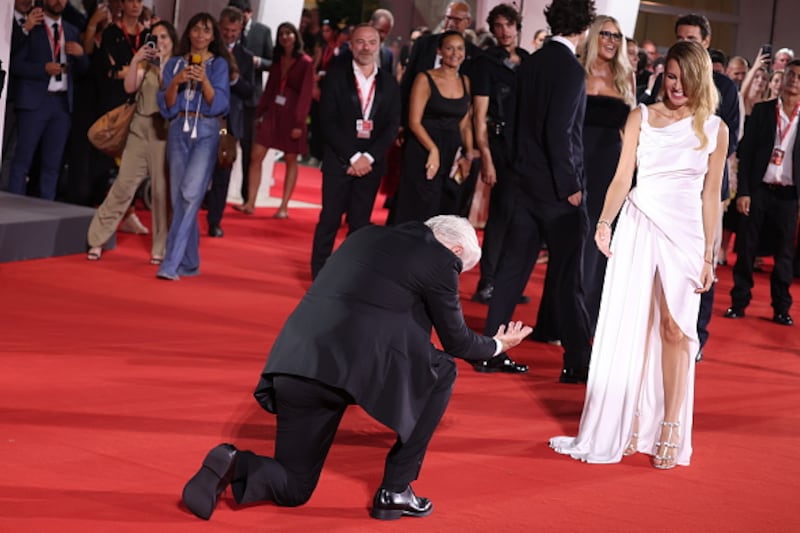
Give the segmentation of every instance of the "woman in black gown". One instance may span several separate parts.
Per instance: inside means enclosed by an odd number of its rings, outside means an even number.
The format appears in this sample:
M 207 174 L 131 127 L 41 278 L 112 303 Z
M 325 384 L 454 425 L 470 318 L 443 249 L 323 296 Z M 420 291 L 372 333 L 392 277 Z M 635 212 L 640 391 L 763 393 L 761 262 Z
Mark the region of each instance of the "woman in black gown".
M 587 208 L 592 229 L 597 224 L 603 205 L 607 189 L 615 173 L 620 154 L 622 142 L 621 133 L 634 100 L 634 82 L 624 46 L 625 40 L 617 21 L 612 17 L 600 15 L 595 20 L 589 31 L 581 57 L 586 71 L 587 101 L 583 134 Z M 586 305 L 592 331 L 596 326 L 607 260 L 599 251 L 592 239 L 587 239 L 584 249 L 583 278 Z
M 395 211 L 392 218 L 393 224 L 414 220 L 423 221 L 438 214 L 454 214 L 461 176 L 468 176 L 473 156 L 473 144 L 470 120 L 470 80 L 457 72 L 465 57 L 465 42 L 462 35 L 453 31 L 442 33 L 439 40 L 439 53 L 441 57 L 441 66 L 418 74 L 413 83 L 409 104 L 409 124 L 410 134 L 406 135 L 402 174 L 398 188 Z

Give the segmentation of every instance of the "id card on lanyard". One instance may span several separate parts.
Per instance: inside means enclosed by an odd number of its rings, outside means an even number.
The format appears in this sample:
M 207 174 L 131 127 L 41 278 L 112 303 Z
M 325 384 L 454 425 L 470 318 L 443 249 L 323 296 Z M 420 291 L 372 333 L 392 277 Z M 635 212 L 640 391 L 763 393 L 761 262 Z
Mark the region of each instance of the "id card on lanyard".
M 800 110 L 800 104 L 796 105 L 789 118 L 789 122 L 785 130 L 783 128 L 783 119 L 781 115 L 781 100 L 776 101 L 777 140 L 778 146 L 775 146 L 771 154 L 770 163 L 776 166 L 782 166 L 785 155 L 784 142 L 789 132 L 797 119 L 798 114 L 798 110 Z
M 367 118 L 374 98 L 376 88 L 377 76 L 374 76 L 365 101 L 357 76 L 355 82 L 361 108 L 363 119 L 356 119 L 356 134 L 358 139 L 370 139 L 374 126 L 373 121 Z

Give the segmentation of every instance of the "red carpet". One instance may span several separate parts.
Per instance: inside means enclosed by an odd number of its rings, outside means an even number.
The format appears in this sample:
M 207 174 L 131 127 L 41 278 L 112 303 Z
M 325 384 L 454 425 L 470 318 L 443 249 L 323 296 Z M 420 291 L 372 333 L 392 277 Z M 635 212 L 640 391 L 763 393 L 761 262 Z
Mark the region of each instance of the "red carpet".
M 235 510 L 227 494 L 208 524 L 197 519 L 180 505 L 181 488 L 210 447 L 224 440 L 268 455 L 273 450 L 274 418 L 258 408 L 251 394 L 269 347 L 287 314 L 308 286 L 310 242 L 317 210 L 292 209 L 290 220 L 273 220 L 271 210 L 263 209 L 250 218 L 229 209 L 223 222 L 224 239 L 201 239 L 202 275 L 174 283 L 155 280 L 147 237 L 120 235 L 118 248 L 91 264 L 82 255 L 0 265 L 2 371 L 0 382 L 0 531 L 302 531 L 645 531 L 790 532 L 800 528 L 796 504 L 800 471 L 800 336 L 797 329 L 770 324 L 767 276 L 758 274 L 755 300 L 743 321 L 721 319 L 731 282 L 731 269 L 722 267 L 711 340 L 698 370 L 693 463 L 664 473 L 651 467 L 644 455 L 627 458 L 619 465 L 585 465 L 555 454 L 545 445 L 549 436 L 576 432 L 585 388 L 555 383 L 560 364 L 560 349 L 527 341 L 513 355 L 532 367 L 525 376 L 482 375 L 464 364 L 447 414 L 431 445 L 416 491 L 433 499 L 436 511 L 428 518 L 385 523 L 368 518 L 368 508 L 394 435 L 354 408 L 347 413 L 313 499 L 300 509 L 280 509 L 270 504 Z M 476 287 L 477 271 L 463 275 L 464 308 L 470 325 L 481 330 L 486 308 L 465 300 Z M 320 181 L 316 171 L 304 169 L 296 198 L 318 202 Z M 538 266 L 528 290 L 535 303 L 518 308 L 517 318 L 533 322 L 544 271 Z

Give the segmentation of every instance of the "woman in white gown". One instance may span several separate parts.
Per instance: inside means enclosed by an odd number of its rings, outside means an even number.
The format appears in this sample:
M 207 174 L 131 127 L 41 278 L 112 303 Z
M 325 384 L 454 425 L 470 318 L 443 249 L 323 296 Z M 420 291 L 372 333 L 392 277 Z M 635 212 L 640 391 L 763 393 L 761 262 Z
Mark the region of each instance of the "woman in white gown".
M 726 125 L 714 114 L 718 100 L 709 55 L 703 47 L 693 42 L 679 42 L 668 51 L 661 101 L 649 107 L 641 106 L 631 113 L 626 124 L 621 157 L 596 228 L 596 244 L 609 259 L 591 360 L 584 408 L 577 437 L 553 437 L 549 443 L 556 451 L 590 463 L 616 463 L 625 455 L 641 452 L 653 455 L 653 466 L 663 469 L 690 463 L 694 378 L 694 355 L 699 347 L 696 329 L 700 293 L 708 290 L 713 282 L 714 237 L 720 216 L 719 197 L 728 136 Z M 619 218 L 612 244 L 611 223 L 619 213 Z M 631 190 L 632 176 L 638 166 L 637 185 Z

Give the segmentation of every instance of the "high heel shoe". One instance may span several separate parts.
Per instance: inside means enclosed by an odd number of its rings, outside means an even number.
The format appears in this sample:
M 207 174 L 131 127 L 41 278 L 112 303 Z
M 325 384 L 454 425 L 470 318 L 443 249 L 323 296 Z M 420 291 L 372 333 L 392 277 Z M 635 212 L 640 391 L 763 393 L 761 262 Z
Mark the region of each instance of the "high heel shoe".
M 234 209 L 242 213 L 247 215 L 251 215 L 254 214 L 254 208 L 250 207 L 245 204 L 241 204 L 243 205 L 233 205 L 233 209 Z
M 661 440 L 655 443 L 655 455 L 653 459 L 653 467 L 660 469 L 670 469 L 676 466 L 678 448 L 678 444 L 673 441 L 678 439 L 678 430 L 680 422 L 673 422 L 661 421 Z M 664 435 L 666 430 L 666 437 Z
M 90 247 L 87 253 L 87 260 L 92 261 L 98 261 L 101 259 L 103 250 L 102 247 Z
M 120 225 L 119 230 L 123 232 L 142 235 L 145 235 L 149 233 L 148 229 L 138 218 L 134 211 L 126 216 Z
M 636 454 L 638 450 L 637 448 L 638 444 L 638 433 L 633 432 L 628 444 L 623 452 L 623 456 L 630 456 Z

